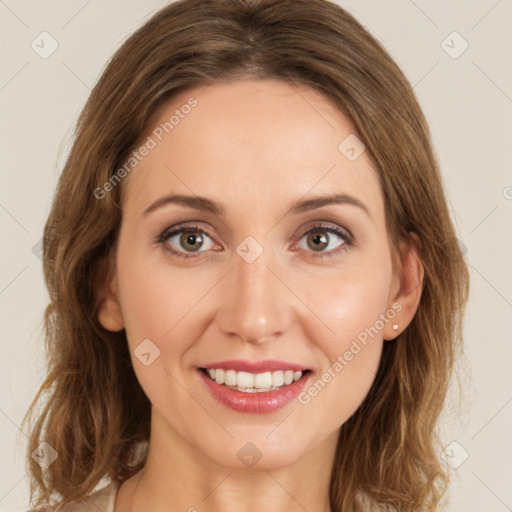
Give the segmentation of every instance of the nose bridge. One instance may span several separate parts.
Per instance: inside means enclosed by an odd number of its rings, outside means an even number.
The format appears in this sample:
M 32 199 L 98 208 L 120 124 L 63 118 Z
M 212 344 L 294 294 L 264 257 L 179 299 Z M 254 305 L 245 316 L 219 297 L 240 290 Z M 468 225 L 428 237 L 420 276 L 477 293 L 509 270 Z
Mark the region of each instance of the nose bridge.
M 226 284 L 224 301 L 220 313 L 220 327 L 224 333 L 232 336 L 236 335 L 245 341 L 255 343 L 267 341 L 287 330 L 291 313 L 287 305 L 285 294 L 285 287 L 274 273 L 274 260 L 269 246 L 253 259 L 246 256 L 252 251 L 258 251 L 253 240 L 246 240 L 240 244 L 233 256 L 234 262 L 234 267 Z

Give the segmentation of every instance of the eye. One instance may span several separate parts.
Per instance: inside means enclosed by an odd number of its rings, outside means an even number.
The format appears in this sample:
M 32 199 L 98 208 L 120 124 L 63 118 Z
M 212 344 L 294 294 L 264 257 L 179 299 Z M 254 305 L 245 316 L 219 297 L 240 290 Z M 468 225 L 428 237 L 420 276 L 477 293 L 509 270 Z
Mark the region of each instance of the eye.
M 346 250 L 346 246 L 353 245 L 353 237 L 347 230 L 338 226 L 319 223 L 314 225 L 312 228 L 303 233 L 301 240 L 306 236 L 306 245 L 305 250 L 309 249 L 315 253 L 314 257 L 329 258 L 337 256 L 341 251 Z M 336 240 L 342 240 L 338 245 L 335 244 Z M 331 247 L 329 251 L 324 251 L 324 249 Z
M 313 257 L 326 258 L 335 257 L 349 246 L 354 245 L 354 238 L 348 230 L 339 226 L 320 223 L 317 223 L 311 228 L 304 232 L 301 237 L 299 243 L 299 247 L 309 252 L 317 253 Z M 199 257 L 201 253 L 212 249 L 214 244 L 209 235 L 202 229 L 195 225 L 172 228 L 168 228 L 158 235 L 154 242 L 164 245 L 166 250 L 178 257 L 183 258 L 190 258 Z M 335 244 L 336 240 L 342 242 L 326 251 L 323 250 Z M 306 246 L 301 246 L 300 241 L 306 236 Z M 205 251 L 201 251 L 204 247 Z
M 160 235 L 156 241 L 165 245 L 168 250 L 176 256 L 185 258 L 194 257 L 193 253 L 204 252 L 199 250 L 203 248 L 206 239 L 210 239 L 210 246 L 206 245 L 206 249 L 211 249 L 213 244 L 210 238 L 205 231 L 196 226 L 188 226 L 186 227 L 178 228 L 173 230 L 167 229 Z M 169 242 L 175 242 L 172 246 Z M 173 248 L 177 246 L 181 248 L 179 249 Z

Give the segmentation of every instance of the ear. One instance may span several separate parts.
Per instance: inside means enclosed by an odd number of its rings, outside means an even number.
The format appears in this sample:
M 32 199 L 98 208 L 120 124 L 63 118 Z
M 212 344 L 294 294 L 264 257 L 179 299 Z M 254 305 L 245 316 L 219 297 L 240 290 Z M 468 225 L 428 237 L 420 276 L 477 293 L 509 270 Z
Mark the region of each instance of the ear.
M 121 331 L 125 326 L 119 299 L 119 292 L 117 272 L 114 258 L 108 258 L 102 262 L 100 271 L 98 273 L 98 279 L 102 280 L 99 284 L 98 299 L 99 304 L 98 313 L 98 319 L 101 325 L 106 329 L 112 331 Z
M 410 238 L 401 242 L 399 250 L 399 261 L 395 260 L 393 272 L 393 279 L 389 299 L 388 307 L 397 312 L 396 315 L 386 323 L 383 333 L 385 340 L 391 340 L 395 338 L 402 332 L 403 332 L 412 320 L 418 308 L 421 297 L 424 273 L 424 269 L 420 259 L 421 241 L 416 233 L 410 232 Z M 398 325 L 398 329 L 394 330 L 392 325 Z

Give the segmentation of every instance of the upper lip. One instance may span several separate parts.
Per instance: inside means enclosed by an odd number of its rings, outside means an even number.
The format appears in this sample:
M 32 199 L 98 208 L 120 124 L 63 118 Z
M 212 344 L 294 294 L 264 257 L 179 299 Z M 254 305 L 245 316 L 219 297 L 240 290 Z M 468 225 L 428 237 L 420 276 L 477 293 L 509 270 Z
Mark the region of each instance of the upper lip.
M 252 373 L 260 373 L 284 370 L 304 371 L 310 369 L 303 365 L 280 360 L 271 359 L 259 361 L 254 361 L 237 359 L 235 360 L 228 360 L 209 363 L 200 366 L 200 368 L 213 369 L 219 369 L 241 371 Z

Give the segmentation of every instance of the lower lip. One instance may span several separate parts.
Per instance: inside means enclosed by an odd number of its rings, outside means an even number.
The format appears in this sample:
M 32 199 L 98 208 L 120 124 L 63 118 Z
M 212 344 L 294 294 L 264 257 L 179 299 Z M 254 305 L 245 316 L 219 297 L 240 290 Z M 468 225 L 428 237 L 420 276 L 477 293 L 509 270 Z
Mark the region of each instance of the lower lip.
M 228 407 L 236 411 L 248 413 L 265 413 L 272 412 L 284 407 L 298 396 L 304 387 L 309 376 L 310 372 L 303 376 L 296 382 L 273 391 L 247 393 L 232 389 L 224 385 L 219 384 L 205 374 L 202 370 L 197 370 L 200 376 L 214 398 Z

